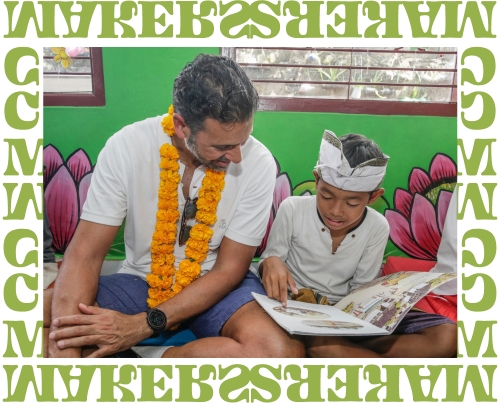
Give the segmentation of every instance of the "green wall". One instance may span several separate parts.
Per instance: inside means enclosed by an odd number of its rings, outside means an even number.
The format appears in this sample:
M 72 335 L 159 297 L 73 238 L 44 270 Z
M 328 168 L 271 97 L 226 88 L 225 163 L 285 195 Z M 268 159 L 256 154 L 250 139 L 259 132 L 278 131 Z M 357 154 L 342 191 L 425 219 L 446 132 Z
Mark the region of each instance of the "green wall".
M 267 146 L 280 163 L 282 171 L 286 171 L 292 180 L 293 187 L 304 181 L 313 179 L 312 170 L 316 163 L 322 133 L 325 128 L 331 130 L 339 136 L 349 133 L 361 133 L 374 140 L 390 158 L 384 185 L 386 192 L 385 197 L 392 203 L 393 193 L 396 187 L 407 188 L 408 176 L 412 168 L 416 166 L 428 171 L 430 161 L 437 152 L 444 153 L 456 160 L 457 135 L 456 118 L 409 116 L 384 116 L 318 113 L 262 112 L 256 114 L 254 129 L 254 135 Z
M 253 135 L 267 146 L 280 163 L 281 171 L 288 173 L 294 187 L 301 182 L 313 179 L 312 170 L 316 162 L 321 136 L 324 129 L 330 129 L 340 136 L 351 132 L 363 134 L 375 140 L 390 158 L 387 175 L 384 184 L 386 191 L 385 198 L 393 207 L 393 194 L 397 186 L 407 189 L 409 173 L 414 166 L 428 171 L 432 157 L 438 152 L 446 154 L 456 161 L 457 143 L 457 118 L 410 116 L 381 116 L 327 113 L 285 112 L 257 112 L 255 119 Z M 101 149 L 112 134 L 126 125 L 150 117 L 165 113 L 170 105 L 173 82 L 180 70 L 199 53 L 219 53 L 219 48 L 103 48 L 103 55 L 106 107 L 44 107 L 44 144 L 53 144 L 66 158 L 78 148 L 83 148 L 94 164 Z
M 54 144 L 66 159 L 76 148 L 84 148 L 94 164 L 98 154 L 109 137 L 124 126 L 146 118 L 166 113 L 171 102 L 173 82 L 181 69 L 199 53 L 219 53 L 219 48 L 103 48 L 103 61 L 106 105 L 102 107 L 44 107 L 44 144 Z
M 285 112 L 260 112 L 256 115 L 253 134 L 268 147 L 281 164 L 281 170 L 289 173 L 293 186 L 312 178 L 312 169 L 315 165 L 321 136 L 324 129 L 329 129 L 340 135 L 352 132 L 363 134 L 375 140 L 386 154 L 391 157 L 385 182 L 386 196 L 391 203 L 394 189 L 398 187 L 407 188 L 408 173 L 415 165 L 428 171 L 429 163 L 436 152 L 442 152 L 456 160 L 456 118 L 409 116 L 381 116 L 325 113 Z M 103 56 L 106 102 L 105 107 L 44 107 L 44 141 L 57 147 L 65 158 L 77 148 L 83 148 L 94 163 L 107 138 L 125 125 L 153 116 L 165 113 L 170 103 L 173 82 L 179 71 L 199 53 L 219 53 L 219 48 L 103 48 Z

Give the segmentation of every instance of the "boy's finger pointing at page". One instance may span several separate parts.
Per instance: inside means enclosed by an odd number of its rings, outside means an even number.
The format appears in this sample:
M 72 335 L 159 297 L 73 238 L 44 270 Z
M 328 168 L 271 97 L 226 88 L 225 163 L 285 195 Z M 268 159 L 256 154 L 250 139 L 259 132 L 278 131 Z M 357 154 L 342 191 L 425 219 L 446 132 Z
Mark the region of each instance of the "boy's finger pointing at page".
M 289 286 L 292 293 L 293 294 L 298 294 L 298 291 L 296 287 L 296 284 L 290 272 L 288 272 L 287 277 L 287 281 Z
M 278 299 L 282 304 L 283 307 L 286 307 L 287 303 L 288 289 L 288 276 L 284 276 L 286 277 L 280 278 L 279 285 L 279 299 Z

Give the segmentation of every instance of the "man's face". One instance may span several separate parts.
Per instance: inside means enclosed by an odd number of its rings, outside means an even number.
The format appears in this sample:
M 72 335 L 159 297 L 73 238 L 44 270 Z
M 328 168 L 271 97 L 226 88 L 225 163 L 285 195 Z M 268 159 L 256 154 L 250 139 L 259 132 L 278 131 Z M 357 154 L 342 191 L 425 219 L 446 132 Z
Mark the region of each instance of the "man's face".
M 204 127 L 194 135 L 191 132 L 186 139 L 186 146 L 191 153 L 205 166 L 215 171 L 224 171 L 228 168 L 230 163 L 239 163 L 242 159 L 241 148 L 244 145 L 251 133 L 253 128 L 253 119 L 240 123 L 222 124 L 218 121 L 211 118 L 207 118 L 204 123 Z
M 342 232 L 349 230 L 358 224 L 363 214 L 364 210 L 367 205 L 372 203 L 380 196 L 379 191 L 375 191 L 370 197 L 370 192 L 359 192 L 343 190 L 333 186 L 318 178 L 316 186 L 317 194 L 316 198 L 318 210 L 325 224 L 330 230 Z

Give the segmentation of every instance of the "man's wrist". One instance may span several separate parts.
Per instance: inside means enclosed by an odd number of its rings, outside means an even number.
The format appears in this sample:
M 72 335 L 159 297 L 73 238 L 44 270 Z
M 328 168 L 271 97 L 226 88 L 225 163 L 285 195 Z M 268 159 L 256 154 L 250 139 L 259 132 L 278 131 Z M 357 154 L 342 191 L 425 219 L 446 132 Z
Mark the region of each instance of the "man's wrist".
M 142 312 L 138 314 L 139 319 L 138 321 L 140 324 L 139 328 L 140 330 L 140 334 L 144 336 L 143 339 L 149 338 L 149 337 L 153 336 L 153 331 L 149 326 L 147 322 L 147 312 Z

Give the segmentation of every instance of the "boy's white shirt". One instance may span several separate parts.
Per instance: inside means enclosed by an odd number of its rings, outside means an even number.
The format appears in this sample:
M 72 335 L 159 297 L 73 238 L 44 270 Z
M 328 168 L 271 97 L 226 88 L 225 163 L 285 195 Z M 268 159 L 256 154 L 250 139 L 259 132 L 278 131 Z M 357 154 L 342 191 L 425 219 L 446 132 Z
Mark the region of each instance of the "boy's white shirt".
M 299 196 L 286 198 L 280 206 L 269 236 L 266 249 L 261 257 L 261 261 L 270 256 L 277 256 L 286 264 L 296 283 L 298 289 L 303 288 L 309 288 L 327 297 L 329 302 L 334 303 L 338 301 L 358 287 L 371 281 L 379 276 L 383 257 L 389 234 L 389 226 L 385 217 L 368 206 L 367 213 L 362 223 L 348 234 L 338 248 L 335 254 L 331 254 L 332 246 L 332 241 L 329 229 L 322 222 L 319 217 L 316 206 L 316 196 Z
M 81 218 L 88 221 L 119 227 L 126 216 L 125 237 L 126 259 L 120 272 L 137 275 L 143 278 L 150 272 L 151 256 L 150 247 L 156 221 L 159 179 L 160 146 L 165 143 L 171 143 L 171 139 L 163 131 L 160 123 L 163 117 L 159 116 L 126 126 L 110 138 L 99 155 Z M 242 148 L 242 161 L 238 164 L 230 164 L 225 177 L 225 185 L 217 211 L 217 221 L 212 227 L 214 232 L 209 245 L 210 250 L 202 265 L 202 275 L 210 270 L 215 262 L 219 245 L 225 236 L 239 243 L 252 246 L 259 246 L 265 233 L 271 205 L 276 176 L 276 166 L 273 158 L 267 148 L 251 136 Z M 190 198 L 197 197 L 204 177 L 205 168 L 201 165 L 194 172 L 189 191 Z M 185 259 L 184 246 L 180 248 L 177 241 L 174 252 L 176 268 L 180 261 Z M 178 209 L 182 215 L 185 202 L 181 183 L 178 184 L 179 204 Z M 186 167 L 180 162 L 180 176 Z M 196 224 L 196 220 L 189 220 L 188 225 Z

